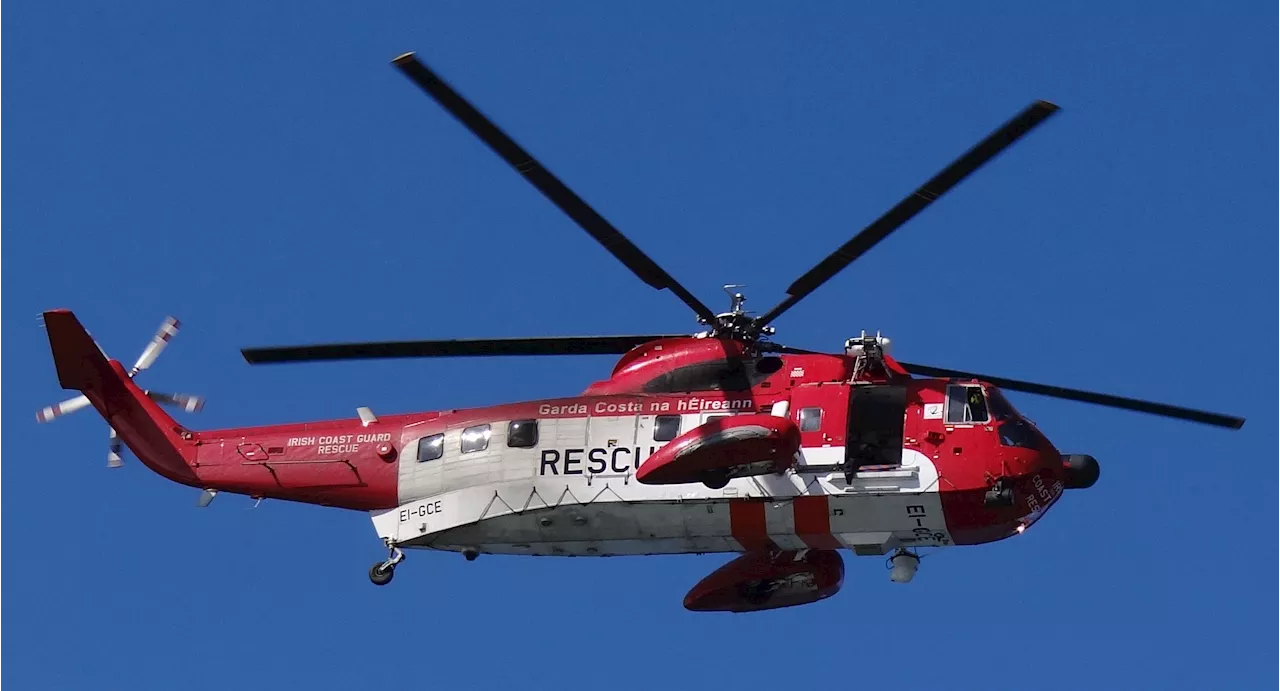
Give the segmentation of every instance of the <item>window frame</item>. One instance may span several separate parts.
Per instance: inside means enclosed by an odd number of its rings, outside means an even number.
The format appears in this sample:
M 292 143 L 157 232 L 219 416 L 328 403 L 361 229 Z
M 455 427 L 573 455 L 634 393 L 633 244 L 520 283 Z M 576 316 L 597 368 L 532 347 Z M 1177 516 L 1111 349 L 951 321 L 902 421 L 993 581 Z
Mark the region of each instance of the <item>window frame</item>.
M 437 433 L 419 438 L 415 452 L 415 458 L 417 463 L 425 463 L 441 459 L 444 455 L 445 439 L 445 433 Z M 434 443 L 436 455 L 429 458 L 423 458 L 423 451 L 424 445 L 433 444 L 432 439 L 437 440 Z
M 480 423 L 482 424 L 472 425 L 465 428 L 460 432 L 459 439 L 459 444 L 460 454 L 464 455 L 486 451 L 488 448 L 492 433 L 491 423 Z M 477 430 L 483 428 L 482 446 L 475 448 L 467 448 L 467 434 L 473 430 Z
M 539 419 L 526 419 L 512 420 L 508 422 L 507 431 L 507 447 L 512 448 L 527 449 L 536 447 L 539 441 L 540 430 Z M 517 445 L 512 443 L 513 438 L 515 438 L 514 429 L 521 424 L 531 424 L 533 429 L 532 439 L 529 443 Z
M 797 420 L 799 431 L 807 433 L 822 431 L 822 425 L 825 414 L 824 409 L 820 406 L 806 406 L 801 408 L 797 412 Z M 805 415 L 806 411 L 812 411 L 814 410 L 818 411 L 816 426 L 811 429 L 805 427 L 806 422 Z
M 976 383 L 965 383 L 953 382 L 947 384 L 945 395 L 945 403 L 943 417 L 944 424 L 950 426 L 964 426 L 987 425 L 993 424 L 994 419 L 992 414 L 990 402 L 983 387 Z M 971 420 L 951 421 L 951 414 L 953 407 L 953 399 L 951 394 L 953 389 L 963 389 L 965 394 L 962 398 L 964 410 L 968 411 L 970 407 L 968 403 L 968 390 L 977 388 L 983 397 L 985 418 L 981 420 Z M 961 417 L 965 416 L 962 411 Z
M 658 415 L 654 417 L 652 437 L 654 442 L 668 442 L 680 436 L 682 427 L 682 415 L 676 414 L 674 415 Z M 658 435 L 659 431 L 662 427 L 662 420 L 675 419 L 675 425 L 674 433 L 668 438 L 664 439 L 660 439 Z

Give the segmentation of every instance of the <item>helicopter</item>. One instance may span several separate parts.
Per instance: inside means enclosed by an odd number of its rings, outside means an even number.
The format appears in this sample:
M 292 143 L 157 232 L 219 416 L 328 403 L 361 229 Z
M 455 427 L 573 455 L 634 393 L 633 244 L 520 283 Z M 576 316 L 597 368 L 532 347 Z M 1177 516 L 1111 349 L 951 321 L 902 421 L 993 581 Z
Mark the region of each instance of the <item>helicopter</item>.
M 1032 527 L 1069 490 L 1085 490 L 1099 481 L 1101 465 L 1090 454 L 1062 452 L 1003 396 L 1006 389 L 1239 430 L 1244 419 L 1170 405 L 896 360 L 888 337 L 863 331 L 832 353 L 790 347 L 774 340 L 776 320 L 971 174 L 1059 111 L 1053 102 L 1034 101 L 792 283 L 785 298 L 761 315 L 747 313 L 742 286 L 728 284 L 729 310 L 713 312 L 411 52 L 391 63 L 473 133 L 645 284 L 672 293 L 695 313 L 699 327 L 695 333 L 567 337 L 338 343 L 244 348 L 244 360 L 253 365 L 383 358 L 618 355 L 611 373 L 576 395 L 469 409 L 383 414 L 359 406 L 353 418 L 198 431 L 177 422 L 161 405 L 197 412 L 203 398 L 141 389 L 134 378 L 151 367 L 181 325 L 168 317 L 131 369 L 106 355 L 71 311 L 57 308 L 42 315 L 60 385 L 81 395 L 38 412 L 41 423 L 90 406 L 110 425 L 108 466 L 122 467 L 122 444 L 161 477 L 201 490 L 196 505 L 207 508 L 221 492 L 367 512 L 388 555 L 367 571 L 372 584 L 387 586 L 409 549 L 457 552 L 470 562 L 483 554 L 584 557 L 722 553 L 738 555 L 689 589 L 682 604 L 692 611 L 749 612 L 808 604 L 831 597 L 843 587 L 844 553 L 883 559 L 892 582 L 907 583 L 917 574 L 922 550 L 984 544 L 1012 537 Z

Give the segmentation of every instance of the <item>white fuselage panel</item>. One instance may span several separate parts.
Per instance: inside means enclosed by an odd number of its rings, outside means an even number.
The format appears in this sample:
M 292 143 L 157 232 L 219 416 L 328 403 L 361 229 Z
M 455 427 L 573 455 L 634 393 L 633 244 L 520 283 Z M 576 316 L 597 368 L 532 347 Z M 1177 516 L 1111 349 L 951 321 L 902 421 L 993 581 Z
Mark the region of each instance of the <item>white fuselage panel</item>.
M 896 546 L 944 546 L 950 544 L 937 492 L 937 473 L 932 461 L 914 450 L 904 449 L 902 467 L 888 471 L 860 473 L 850 481 L 833 466 L 843 458 L 843 447 L 804 448 L 796 468 L 785 473 L 734 479 L 719 490 L 700 484 L 644 485 L 635 480 L 636 469 L 665 442 L 654 441 L 654 415 L 625 415 L 584 418 L 539 419 L 539 440 L 534 448 L 508 448 L 506 421 L 491 423 L 487 449 L 460 454 L 460 429 L 446 430 L 443 457 L 419 463 L 413 457 L 417 437 L 428 434 L 407 427 L 399 478 L 401 507 L 372 514 L 377 534 L 404 546 L 514 554 L 603 556 L 610 555 L 734 552 L 758 548 L 762 540 L 782 549 L 843 546 L 871 552 Z M 707 413 L 682 415 L 681 432 L 704 423 Z

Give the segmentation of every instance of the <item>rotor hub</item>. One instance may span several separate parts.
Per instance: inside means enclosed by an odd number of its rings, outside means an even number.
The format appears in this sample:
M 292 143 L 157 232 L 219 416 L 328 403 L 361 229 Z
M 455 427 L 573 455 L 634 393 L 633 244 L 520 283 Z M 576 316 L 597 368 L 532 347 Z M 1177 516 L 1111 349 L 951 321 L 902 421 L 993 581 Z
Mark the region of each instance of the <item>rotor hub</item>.
M 772 327 L 760 327 L 757 322 L 744 307 L 747 300 L 745 293 L 738 290 L 747 286 L 740 284 L 727 284 L 722 287 L 730 299 L 730 311 L 715 315 L 715 323 L 710 331 L 703 334 L 704 336 L 728 338 L 746 343 L 755 343 L 762 336 L 772 335 L 776 330 Z

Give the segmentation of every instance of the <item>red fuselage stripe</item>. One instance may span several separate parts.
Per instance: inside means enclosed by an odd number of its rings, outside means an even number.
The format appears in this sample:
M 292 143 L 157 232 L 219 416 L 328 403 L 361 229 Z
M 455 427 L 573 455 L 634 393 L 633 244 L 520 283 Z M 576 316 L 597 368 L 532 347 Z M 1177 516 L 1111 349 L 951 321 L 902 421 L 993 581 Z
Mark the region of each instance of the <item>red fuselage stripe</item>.
M 730 510 L 731 530 L 732 535 L 746 551 L 764 551 L 774 548 L 774 543 L 768 536 L 766 523 L 765 504 L 759 501 L 732 501 L 729 506 Z
M 816 549 L 837 549 L 843 546 L 830 531 L 830 511 L 827 495 L 798 496 L 793 502 L 794 519 L 796 535 L 809 547 Z

